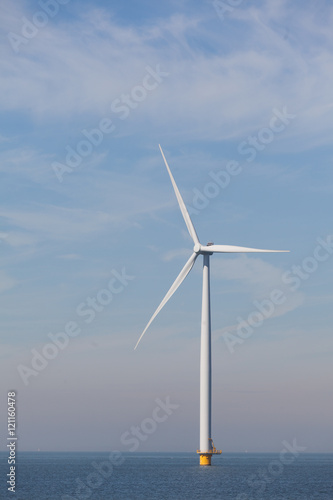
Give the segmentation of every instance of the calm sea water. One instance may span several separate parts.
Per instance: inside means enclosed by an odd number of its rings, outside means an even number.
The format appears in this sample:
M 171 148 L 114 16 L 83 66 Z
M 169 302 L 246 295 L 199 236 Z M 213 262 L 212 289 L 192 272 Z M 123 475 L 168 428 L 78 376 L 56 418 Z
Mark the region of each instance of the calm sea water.
M 210 467 L 199 467 L 197 454 L 189 453 L 124 453 L 120 456 L 112 455 L 110 462 L 110 453 L 74 453 L 20 452 L 17 457 L 17 481 L 15 494 L 7 492 L 6 477 L 8 472 L 7 453 L 0 453 L 0 498 L 20 500 L 104 500 L 108 499 L 121 500 L 214 500 L 250 500 L 254 499 L 281 500 L 333 500 L 333 454 L 302 454 L 296 457 L 288 456 L 284 460 L 293 463 L 283 464 L 278 454 L 224 454 L 219 457 L 214 457 L 214 465 Z

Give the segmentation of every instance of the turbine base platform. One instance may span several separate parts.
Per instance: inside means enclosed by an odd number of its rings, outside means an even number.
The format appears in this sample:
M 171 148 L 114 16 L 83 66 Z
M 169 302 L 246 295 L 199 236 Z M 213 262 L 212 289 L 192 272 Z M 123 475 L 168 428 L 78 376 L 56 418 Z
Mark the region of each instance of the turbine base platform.
M 211 459 L 212 455 L 220 455 L 222 452 L 222 450 L 217 450 L 214 445 L 212 439 L 210 439 L 212 447 L 208 452 L 202 452 L 199 450 L 197 450 L 197 452 L 200 456 L 200 465 L 205 466 L 210 466 L 211 464 Z

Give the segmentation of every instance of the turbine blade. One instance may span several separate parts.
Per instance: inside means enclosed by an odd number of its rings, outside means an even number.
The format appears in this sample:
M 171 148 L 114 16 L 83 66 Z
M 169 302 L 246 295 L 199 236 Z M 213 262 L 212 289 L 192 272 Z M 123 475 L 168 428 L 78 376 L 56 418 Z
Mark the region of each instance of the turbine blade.
M 198 255 L 197 253 L 193 253 L 186 263 L 174 282 L 163 299 L 146 326 L 139 339 L 134 349 L 136 349 L 143 336 L 154 319 L 158 314 L 171 297 L 181 284 L 184 280 L 192 268 L 196 259 Z
M 211 245 L 209 246 L 201 246 L 200 252 L 203 253 L 276 253 L 289 252 L 289 250 L 274 250 L 258 249 L 238 246 L 226 245 Z
M 174 189 L 179 205 L 181 211 L 190 235 L 191 236 L 194 243 L 199 243 L 199 240 L 187 209 L 180 193 L 177 186 L 170 169 L 165 157 L 162 149 L 160 145 L 159 146 L 160 150 L 165 164 L 171 180 Z

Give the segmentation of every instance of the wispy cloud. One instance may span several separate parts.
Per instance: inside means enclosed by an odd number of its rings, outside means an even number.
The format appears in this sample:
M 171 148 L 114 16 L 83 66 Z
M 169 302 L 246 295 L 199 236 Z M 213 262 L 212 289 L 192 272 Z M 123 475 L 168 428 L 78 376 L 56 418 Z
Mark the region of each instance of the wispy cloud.
M 37 207 L 35 210 L 12 210 L 4 208 L 0 208 L 0 216 L 5 218 L 12 226 L 21 228 L 43 237 L 44 238 L 58 239 L 60 238 L 68 240 L 75 239 L 80 236 L 100 231 L 117 220 L 117 216 L 113 216 L 105 212 L 80 209 L 71 209 L 62 207 L 45 205 Z
M 186 248 L 181 249 L 177 249 L 171 250 L 165 253 L 162 257 L 163 260 L 167 262 L 175 259 L 184 258 L 188 258 L 191 253 L 191 249 L 190 246 L 187 250 Z
M 288 130 L 288 137 L 294 137 L 293 148 L 309 148 L 309 141 L 295 142 L 298 136 L 306 134 L 311 141 L 328 142 L 327 124 L 332 122 L 332 95 L 333 77 L 329 70 L 333 62 L 332 51 L 322 50 L 322 39 L 328 44 L 332 44 L 332 36 L 326 24 L 322 25 L 318 16 L 311 19 L 309 13 L 297 12 L 297 19 L 293 20 L 291 5 L 281 1 L 273 8 L 270 2 L 263 2 L 260 9 L 252 6 L 235 9 L 232 22 L 246 23 L 248 31 L 247 46 L 225 49 L 220 39 L 227 41 L 231 28 L 224 24 L 222 34 L 218 19 L 204 17 L 179 16 L 156 20 L 155 26 L 122 26 L 106 11 L 89 7 L 84 13 L 80 10 L 69 33 L 65 17 L 54 25 L 50 23 L 19 56 L 10 53 L 10 45 L 2 49 L 7 53 L 6 64 L 2 68 L 0 91 L 3 109 L 11 110 L 20 109 L 37 116 L 58 116 L 107 114 L 111 101 L 141 81 L 146 64 L 160 63 L 170 74 L 168 81 L 140 111 L 140 120 L 154 119 L 154 128 L 166 132 L 172 125 L 184 137 L 218 140 L 239 137 L 262 125 L 263 115 L 269 115 L 273 106 L 286 105 L 302 119 L 302 123 Z M 212 49 L 205 52 L 194 42 L 194 35 L 199 36 Z M 311 31 L 311 48 L 304 42 Z M 8 18 L 12 3 L 5 1 Z M 332 8 L 325 6 L 328 18 L 332 16 Z M 14 18 L 19 19 L 16 4 Z M 161 110 L 156 116 L 156 106 Z M 216 114 L 217 106 L 222 110 Z
M 17 281 L 11 277 L 5 272 L 1 270 L 0 271 L 0 292 L 2 292 L 8 290 L 12 288 L 16 285 Z
M 80 255 L 76 254 L 63 254 L 65 255 L 61 255 L 57 258 L 61 259 L 68 260 L 79 260 L 81 259 Z
M 11 246 L 16 247 L 30 245 L 34 244 L 36 241 L 34 237 L 30 234 L 28 234 L 24 232 L 12 231 L 8 231 L 10 232 L 1 232 L 0 235 L 0 244 L 3 243 L 7 244 Z
M 260 293 L 264 293 L 273 287 L 281 283 L 281 269 L 259 258 L 253 257 L 249 257 L 245 255 L 241 255 L 234 258 L 226 259 L 220 259 L 218 262 L 214 263 L 214 271 L 217 278 L 237 280 L 246 285 L 248 289 L 253 289 L 253 285 L 255 285 L 255 290 L 257 294 L 260 289 Z

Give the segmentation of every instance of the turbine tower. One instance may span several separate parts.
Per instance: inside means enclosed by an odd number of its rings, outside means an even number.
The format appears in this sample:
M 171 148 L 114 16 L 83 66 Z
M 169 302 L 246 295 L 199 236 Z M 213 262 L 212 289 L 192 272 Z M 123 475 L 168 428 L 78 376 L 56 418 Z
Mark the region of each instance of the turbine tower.
M 211 431 L 211 405 L 212 401 L 211 392 L 211 374 L 212 370 L 211 357 L 211 323 L 210 300 L 210 256 L 214 253 L 252 253 L 256 252 L 265 253 L 287 252 L 282 250 L 269 250 L 227 245 L 216 245 L 212 243 L 207 243 L 207 245 L 201 245 L 194 227 L 184 202 L 172 174 L 161 147 L 159 144 L 160 150 L 178 201 L 179 206 L 186 224 L 189 233 L 194 243 L 193 253 L 190 257 L 158 307 L 149 321 L 141 335 L 134 349 L 136 349 L 143 336 L 157 315 L 168 301 L 184 280 L 191 270 L 198 256 L 203 254 L 203 275 L 202 298 L 201 335 L 200 366 L 200 449 L 196 451 L 200 456 L 200 465 L 211 465 L 211 458 L 213 454 L 221 454 L 221 451 L 216 449 L 213 443 Z

